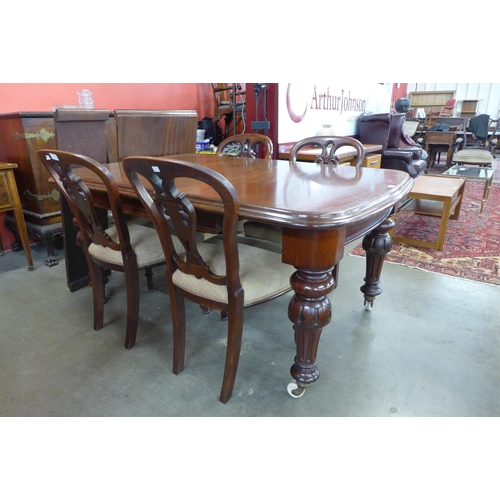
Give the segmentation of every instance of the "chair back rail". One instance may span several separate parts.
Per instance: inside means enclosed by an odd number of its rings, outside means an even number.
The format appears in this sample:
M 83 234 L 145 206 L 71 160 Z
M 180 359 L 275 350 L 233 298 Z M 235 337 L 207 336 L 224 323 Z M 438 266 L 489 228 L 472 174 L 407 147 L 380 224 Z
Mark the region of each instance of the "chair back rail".
M 316 136 L 303 139 L 297 142 L 292 148 L 290 152 L 290 162 L 296 163 L 297 159 L 297 155 L 300 150 L 304 148 L 320 148 L 321 150 L 316 157 L 315 162 L 324 164 L 337 165 L 340 163 L 335 153 L 341 148 L 345 146 L 352 146 L 356 151 L 356 167 L 360 167 L 364 159 L 365 155 L 363 145 L 356 139 L 350 137 L 338 136 Z
M 239 135 L 229 137 L 222 141 L 217 148 L 217 154 L 220 156 L 225 156 L 248 157 L 255 158 L 260 157 L 267 159 L 271 158 L 273 153 L 273 144 L 270 138 L 262 134 L 237 134 Z M 262 149 L 259 148 L 260 145 Z

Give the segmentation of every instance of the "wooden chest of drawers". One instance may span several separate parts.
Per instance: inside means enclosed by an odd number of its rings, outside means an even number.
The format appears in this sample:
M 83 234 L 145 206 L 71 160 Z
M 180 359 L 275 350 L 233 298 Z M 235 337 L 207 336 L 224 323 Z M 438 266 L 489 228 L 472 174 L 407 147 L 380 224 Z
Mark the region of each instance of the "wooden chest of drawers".
M 381 154 L 374 154 L 370 155 L 366 155 L 361 165 L 362 167 L 371 168 L 380 168 L 381 162 Z

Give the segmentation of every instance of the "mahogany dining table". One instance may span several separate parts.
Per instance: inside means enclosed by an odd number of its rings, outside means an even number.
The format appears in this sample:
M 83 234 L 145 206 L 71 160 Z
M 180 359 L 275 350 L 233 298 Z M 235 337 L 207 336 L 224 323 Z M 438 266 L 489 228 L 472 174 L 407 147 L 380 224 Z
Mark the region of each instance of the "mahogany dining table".
M 330 166 L 304 162 L 291 163 L 285 160 L 263 159 L 197 154 L 183 154 L 166 157 L 173 160 L 181 160 L 205 166 L 219 172 L 232 183 L 238 195 L 241 219 L 273 224 L 282 227 L 282 261 L 297 268 L 290 278 L 293 294 L 288 307 L 288 316 L 295 332 L 296 356 L 290 371 L 293 379 L 287 390 L 294 397 L 300 397 L 307 386 L 319 378 L 317 351 L 322 329 L 330 323 L 332 306 L 328 295 L 336 285 L 333 270 L 343 257 L 345 244 L 363 236 L 363 247 L 366 252 L 366 276 L 361 289 L 365 298 L 365 308 L 371 308 L 373 301 L 380 293 L 380 276 L 385 256 L 392 246 L 391 238 L 388 232 L 394 224 L 390 217 L 392 208 L 412 190 L 413 180 L 407 173 L 394 170 L 354 167 L 346 165 Z M 186 179 L 178 185 L 199 212 L 201 224 L 207 230 L 212 222 L 223 216 L 222 204 L 207 187 Z M 108 163 L 108 167 L 117 183 L 126 212 L 141 216 L 147 216 L 119 163 Z M 92 192 L 96 205 L 107 206 L 103 187 L 98 180 L 90 175 L 81 175 L 82 179 Z M 214 218 L 203 218 L 202 213 Z

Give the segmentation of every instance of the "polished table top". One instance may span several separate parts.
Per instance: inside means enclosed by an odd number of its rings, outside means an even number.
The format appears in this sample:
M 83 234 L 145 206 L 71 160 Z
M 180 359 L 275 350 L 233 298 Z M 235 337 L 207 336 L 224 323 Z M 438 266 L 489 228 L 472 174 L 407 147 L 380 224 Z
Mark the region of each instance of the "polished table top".
M 411 190 L 414 181 L 405 173 L 393 170 L 356 168 L 348 166 L 328 167 L 312 163 L 298 162 L 293 166 L 287 161 L 208 155 L 185 154 L 165 157 L 172 160 L 180 160 L 199 164 L 219 172 L 233 184 L 239 197 L 241 218 L 270 222 L 281 226 L 309 229 L 325 229 L 358 222 L 391 207 Z M 221 204 L 210 191 L 208 187 L 196 185 L 190 180 L 178 185 L 198 207 L 214 212 L 221 212 Z M 119 162 L 107 164 L 119 187 L 121 193 L 136 198 Z M 85 181 L 89 186 L 99 189 L 99 184 L 86 177 Z

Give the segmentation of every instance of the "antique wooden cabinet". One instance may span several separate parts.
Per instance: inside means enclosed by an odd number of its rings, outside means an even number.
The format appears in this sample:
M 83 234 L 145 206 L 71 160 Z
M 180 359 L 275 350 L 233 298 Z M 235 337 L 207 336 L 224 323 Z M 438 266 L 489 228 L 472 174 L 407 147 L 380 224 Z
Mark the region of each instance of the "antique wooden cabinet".
M 61 218 L 58 192 L 53 185 L 48 182 L 49 175 L 36 156 L 36 150 L 44 148 L 52 148 L 56 147 L 53 113 L 28 112 L 26 113 L 0 114 L 0 161 L 16 163 L 18 167 L 15 172 L 15 176 L 26 221 L 40 225 L 48 225 L 60 222 Z
M 56 143 L 53 117 L 53 113 L 45 112 L 21 112 L 0 115 L 0 161 L 16 163 L 18 167 L 14 172 L 27 229 L 30 239 L 40 239 L 47 249 L 48 256 L 45 262 L 47 266 L 57 265 L 58 261 L 54 252 L 54 239 L 58 236 L 62 236 L 61 215 L 59 194 L 54 185 L 48 183 L 49 175 L 36 156 L 37 150 L 43 148 L 55 148 Z M 6 217 L 5 222 L 15 235 L 17 241 L 13 246 L 13 250 L 20 250 L 21 246 L 18 229 L 14 217 Z

